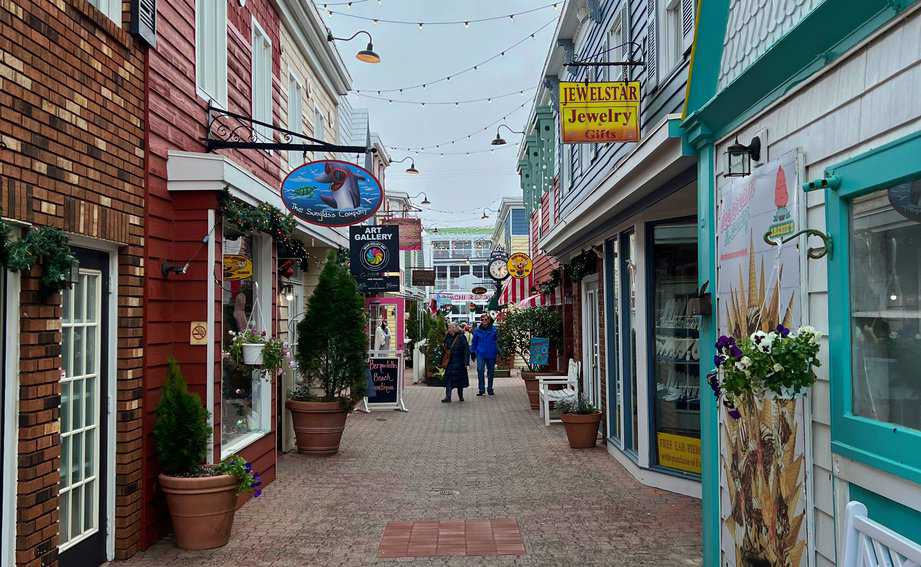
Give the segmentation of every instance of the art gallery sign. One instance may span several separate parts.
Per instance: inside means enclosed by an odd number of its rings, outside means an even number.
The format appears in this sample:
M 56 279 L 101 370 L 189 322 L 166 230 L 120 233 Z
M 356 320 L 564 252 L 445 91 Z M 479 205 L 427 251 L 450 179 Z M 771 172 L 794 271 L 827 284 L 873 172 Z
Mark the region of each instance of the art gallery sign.
M 641 87 L 639 81 L 593 83 L 589 82 L 559 82 L 559 111 L 563 143 L 579 143 L 635 142 L 640 140 L 639 121 L 641 94 Z

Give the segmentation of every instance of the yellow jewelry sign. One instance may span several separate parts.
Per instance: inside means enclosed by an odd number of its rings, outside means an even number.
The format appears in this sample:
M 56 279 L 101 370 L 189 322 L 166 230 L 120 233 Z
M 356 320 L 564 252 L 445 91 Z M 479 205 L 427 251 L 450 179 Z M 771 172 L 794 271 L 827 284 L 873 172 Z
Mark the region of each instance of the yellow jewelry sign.
M 559 109 L 563 143 L 595 143 L 639 141 L 639 121 L 641 94 L 641 87 L 639 81 L 621 82 L 587 83 L 583 82 L 560 82 Z
M 697 474 L 701 474 L 700 444 L 701 439 L 665 433 L 657 433 L 657 447 L 660 466 Z

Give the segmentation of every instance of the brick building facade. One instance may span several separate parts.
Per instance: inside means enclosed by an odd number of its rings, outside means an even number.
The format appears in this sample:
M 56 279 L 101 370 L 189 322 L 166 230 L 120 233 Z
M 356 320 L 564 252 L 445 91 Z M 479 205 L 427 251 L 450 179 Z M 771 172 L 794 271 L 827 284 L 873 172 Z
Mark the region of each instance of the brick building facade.
M 47 295 L 40 284 L 41 265 L 26 273 L 0 271 L 0 314 L 5 321 L 3 353 L 3 532 L 1 565 L 53 565 L 130 556 L 137 549 L 139 537 L 142 450 L 141 431 L 143 356 L 142 320 L 144 221 L 144 53 L 141 41 L 129 33 L 130 13 L 114 6 L 107 15 L 85 0 L 10 0 L 0 3 L 0 213 L 18 238 L 34 229 L 49 226 L 64 230 L 80 265 L 79 278 L 71 289 Z

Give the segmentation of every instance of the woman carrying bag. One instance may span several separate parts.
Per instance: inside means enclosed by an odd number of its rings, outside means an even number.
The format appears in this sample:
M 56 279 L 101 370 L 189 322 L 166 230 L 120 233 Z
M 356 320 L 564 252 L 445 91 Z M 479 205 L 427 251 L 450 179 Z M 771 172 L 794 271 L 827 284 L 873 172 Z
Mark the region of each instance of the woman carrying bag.
M 445 397 L 441 403 L 451 403 L 452 389 L 457 388 L 459 401 L 464 402 L 463 389 L 469 386 L 469 379 L 467 373 L 467 367 L 470 361 L 470 354 L 469 345 L 466 338 L 455 323 L 449 323 L 444 344 L 444 353 L 441 366 L 445 371 L 444 375 L 445 381 Z

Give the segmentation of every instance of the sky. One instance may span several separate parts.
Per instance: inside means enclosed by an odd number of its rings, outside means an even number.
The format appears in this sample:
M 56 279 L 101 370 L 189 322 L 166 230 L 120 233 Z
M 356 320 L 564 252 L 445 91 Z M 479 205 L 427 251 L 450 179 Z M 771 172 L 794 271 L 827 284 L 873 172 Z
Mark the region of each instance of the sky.
M 385 183 L 387 191 L 425 192 L 432 203 L 420 214 L 426 227 L 469 226 L 493 226 L 496 214 L 481 220 L 484 207 L 496 210 L 502 197 L 522 197 L 516 167 L 520 136 L 502 128 L 501 135 L 509 142 L 506 146 L 491 147 L 498 123 L 480 132 L 482 128 L 511 112 L 505 123 L 514 130 L 523 131 L 560 11 L 550 5 L 557 0 L 352 0 L 350 8 L 345 0 L 314 0 L 328 26 L 337 37 L 346 37 L 363 28 L 373 35 L 374 50 L 382 57 L 379 65 L 359 62 L 354 55 L 366 46 L 367 36 L 361 35 L 350 42 L 336 42 L 353 80 L 353 92 L 348 96 L 353 107 L 369 109 L 372 131 L 379 133 L 394 160 L 413 155 L 420 176 L 409 176 L 404 171 L 410 162 L 390 166 Z M 378 23 L 351 16 L 417 22 L 503 17 L 494 21 L 454 25 Z M 432 82 L 477 64 L 496 55 L 500 57 L 473 70 L 422 88 L 408 89 L 404 87 Z M 431 102 L 494 98 L 511 93 L 505 97 L 468 104 L 435 105 Z M 441 144 L 461 137 L 456 143 L 421 151 L 396 149 Z M 427 102 L 426 106 L 398 103 L 399 100 Z M 375 92 L 403 88 L 403 92 Z M 530 14 L 507 15 L 537 9 Z M 527 40 L 512 49 L 506 49 L 522 40 Z M 461 155 L 437 155 L 442 152 Z

